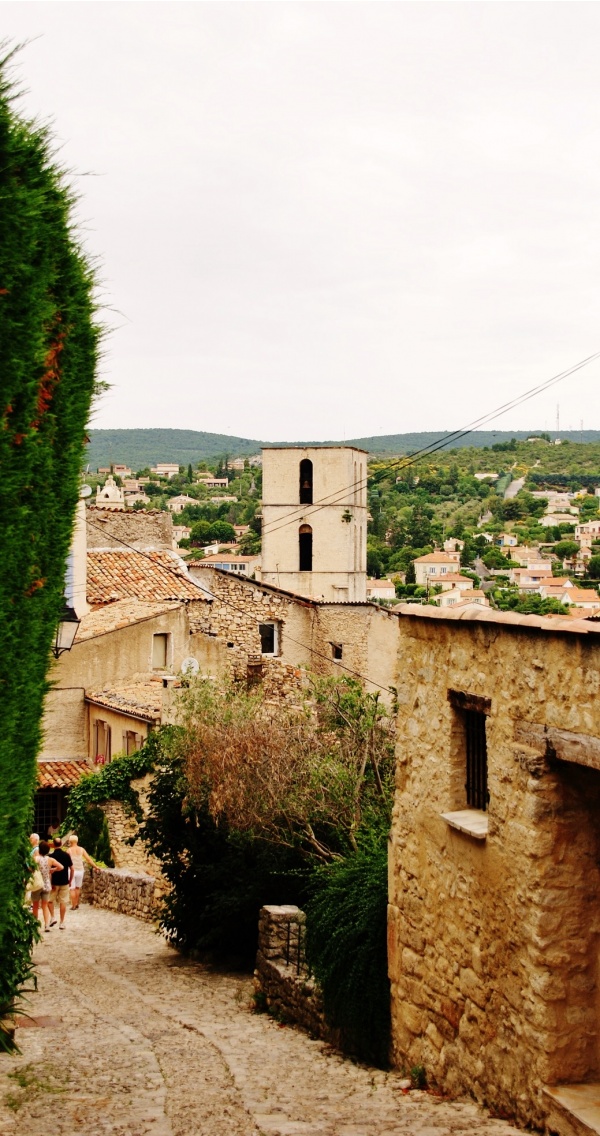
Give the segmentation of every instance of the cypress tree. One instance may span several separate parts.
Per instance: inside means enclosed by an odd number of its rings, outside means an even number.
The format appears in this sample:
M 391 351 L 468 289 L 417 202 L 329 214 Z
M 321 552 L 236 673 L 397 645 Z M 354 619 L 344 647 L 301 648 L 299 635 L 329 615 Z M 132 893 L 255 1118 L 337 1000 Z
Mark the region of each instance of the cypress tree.
M 48 130 L 19 116 L 8 71 L 13 51 L 0 58 L 0 514 L 0 697 L 3 717 L 0 733 L 0 1020 L 14 1007 L 21 984 L 30 972 L 30 950 L 37 929 L 22 903 L 27 865 L 27 838 L 31 823 L 44 695 L 47 688 L 51 643 L 62 605 L 65 569 L 78 493 L 86 424 L 94 391 L 99 333 L 94 320 L 93 274 L 78 245 L 72 223 L 73 197 L 54 159 Z M 9 1035 L 0 1027 L 0 1048 L 9 1046 Z

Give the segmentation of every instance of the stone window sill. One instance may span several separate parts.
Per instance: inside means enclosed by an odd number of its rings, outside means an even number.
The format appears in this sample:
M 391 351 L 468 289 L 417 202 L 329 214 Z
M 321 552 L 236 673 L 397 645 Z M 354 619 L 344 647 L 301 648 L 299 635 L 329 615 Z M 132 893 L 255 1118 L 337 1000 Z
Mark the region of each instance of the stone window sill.
M 470 809 L 456 811 L 440 814 L 450 827 L 481 841 L 485 840 L 488 834 L 488 816 L 486 812 L 480 810 Z

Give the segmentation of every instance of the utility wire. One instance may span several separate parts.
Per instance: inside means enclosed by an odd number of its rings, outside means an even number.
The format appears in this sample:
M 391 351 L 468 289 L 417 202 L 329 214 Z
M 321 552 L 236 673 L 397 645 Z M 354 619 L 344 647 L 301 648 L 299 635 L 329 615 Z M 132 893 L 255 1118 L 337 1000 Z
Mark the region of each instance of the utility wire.
M 160 567 L 174 576 L 180 583 L 182 579 L 191 580 L 192 578 L 156 559 L 154 554 L 137 549 L 131 544 L 121 538 L 111 534 L 111 538 L 130 550 L 146 558 L 155 565 L 158 563 Z M 265 621 L 258 616 L 253 616 L 231 601 L 215 595 L 207 588 L 197 585 L 200 591 L 204 594 L 232 609 L 248 618 L 255 619 L 258 624 Z M 383 685 L 371 678 L 353 669 L 336 660 L 336 666 L 359 679 L 389 693 L 391 688 Z M 303 648 L 312 655 L 331 664 L 331 658 L 314 648 L 296 639 L 286 631 L 286 638 L 291 642 Z M 105 532 L 104 528 L 90 520 L 86 522 L 100 531 Z M 310 597 L 297 596 L 291 599 L 303 600 L 311 602 Z M 169 550 L 156 550 L 161 551 L 169 552 Z M 96 549 L 90 551 L 100 551 Z
M 379 471 L 373 475 L 359 480 L 320 499 L 301 514 L 306 517 L 327 506 L 342 503 L 352 504 L 344 500 L 347 494 L 353 490 L 364 489 L 369 483 L 374 484 L 388 475 L 390 470 L 395 468 L 406 469 L 420 461 L 424 456 L 432 454 L 463 438 L 481 426 L 492 421 L 548 389 L 600 358 L 600 351 L 585 358 L 566 370 L 541 383 L 495 409 L 485 413 L 464 427 L 444 435 L 409 455 L 395 459 L 386 465 L 385 469 Z M 302 506 L 298 505 L 294 510 L 277 518 L 269 525 L 263 527 L 263 535 L 275 532 L 293 522 L 286 519 L 293 518 L 297 521 Z

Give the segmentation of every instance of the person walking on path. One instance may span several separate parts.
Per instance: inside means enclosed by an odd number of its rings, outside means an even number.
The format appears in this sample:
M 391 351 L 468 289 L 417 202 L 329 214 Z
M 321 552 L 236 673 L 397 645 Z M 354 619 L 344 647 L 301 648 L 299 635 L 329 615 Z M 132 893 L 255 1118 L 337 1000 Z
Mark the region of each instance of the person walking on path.
M 39 850 L 40 836 L 36 833 L 32 833 L 29 839 L 31 847 L 30 858 L 31 875 L 28 887 L 28 893 L 31 900 L 32 913 L 36 919 L 39 919 L 39 910 L 43 889 L 43 880 L 40 873 L 36 858 Z
M 70 886 L 71 888 L 71 910 L 77 910 L 80 902 L 81 889 L 83 884 L 84 866 L 84 860 L 89 863 L 91 867 L 96 867 L 94 860 L 90 857 L 86 850 L 78 844 L 78 836 L 72 833 L 69 839 L 69 852 L 73 867 L 73 872 Z
M 43 890 L 41 894 L 41 900 L 45 932 L 49 932 L 52 926 L 57 922 L 54 918 L 51 923 L 50 904 L 52 896 L 52 874 L 62 869 L 63 865 L 49 855 L 50 847 L 47 841 L 40 841 L 38 851 L 33 855 L 43 878 Z
M 56 835 L 53 839 L 53 859 L 63 866 L 61 871 L 55 871 L 52 880 L 53 890 L 50 905 L 51 916 L 54 917 L 54 903 L 58 904 L 60 916 L 59 930 L 65 929 L 65 919 L 70 887 L 74 872 L 72 859 L 69 853 L 62 848 L 62 839 Z

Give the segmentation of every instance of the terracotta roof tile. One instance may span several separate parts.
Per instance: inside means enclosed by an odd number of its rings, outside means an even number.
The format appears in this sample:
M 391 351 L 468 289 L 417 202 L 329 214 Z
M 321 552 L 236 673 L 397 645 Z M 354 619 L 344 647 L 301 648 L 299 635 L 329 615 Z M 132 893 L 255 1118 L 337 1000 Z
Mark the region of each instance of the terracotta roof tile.
M 74 761 L 40 760 L 38 764 L 38 787 L 46 789 L 59 789 L 71 787 L 79 781 L 82 775 L 92 772 L 91 766 L 84 760 Z
M 162 676 L 157 676 L 148 680 L 111 686 L 99 691 L 86 690 L 86 701 L 120 713 L 153 722 L 161 719 L 163 704 L 163 683 Z
M 87 600 L 94 607 L 128 598 L 146 601 L 191 600 L 202 600 L 206 598 L 201 589 L 190 578 L 183 563 L 177 555 L 165 549 L 143 553 L 127 549 L 88 550 L 87 559 Z
M 147 602 L 135 599 L 124 599 L 90 611 L 82 620 L 76 634 L 75 646 L 81 642 L 125 627 L 156 616 L 178 609 L 180 605 L 177 601 L 163 601 Z

